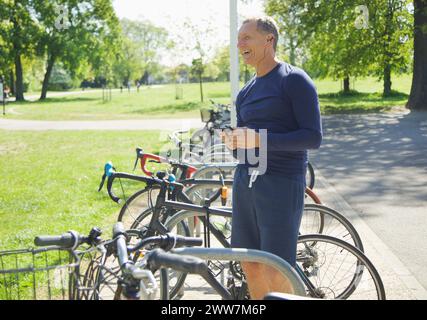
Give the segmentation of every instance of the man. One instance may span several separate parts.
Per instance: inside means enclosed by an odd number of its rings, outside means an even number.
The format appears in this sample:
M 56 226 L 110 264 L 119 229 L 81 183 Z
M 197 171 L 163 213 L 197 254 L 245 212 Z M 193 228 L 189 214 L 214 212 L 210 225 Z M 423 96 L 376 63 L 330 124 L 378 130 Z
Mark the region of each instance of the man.
M 322 139 L 322 128 L 317 94 L 313 82 L 303 70 L 280 61 L 275 57 L 279 37 L 277 25 L 270 17 L 249 19 L 243 22 L 238 34 L 238 48 L 245 62 L 255 68 L 256 74 L 241 90 L 236 100 L 237 116 L 237 130 L 221 134 L 227 146 L 238 154 L 244 151 L 267 149 L 267 171 L 255 179 L 250 176 L 251 165 L 246 159 L 240 159 L 234 177 L 233 194 L 232 247 L 256 249 L 273 253 L 281 257 L 295 267 L 296 261 L 296 243 L 304 205 L 305 177 L 307 165 L 307 149 L 319 149 Z M 287 280 L 275 269 L 259 263 L 242 263 L 242 267 L 247 279 L 251 299 L 262 299 L 269 291 L 293 293 L 292 288 Z M 267 130 L 266 139 L 262 139 L 261 130 Z

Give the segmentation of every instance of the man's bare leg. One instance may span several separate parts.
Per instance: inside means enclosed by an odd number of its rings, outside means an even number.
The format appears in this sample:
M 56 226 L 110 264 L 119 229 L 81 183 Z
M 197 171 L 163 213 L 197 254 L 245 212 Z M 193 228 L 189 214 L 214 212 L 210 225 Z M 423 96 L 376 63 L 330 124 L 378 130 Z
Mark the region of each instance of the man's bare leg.
M 250 295 L 252 300 L 262 300 L 267 293 L 271 292 L 294 293 L 293 288 L 287 278 L 283 277 L 281 273 L 274 268 L 261 263 L 247 262 L 242 262 L 242 268 L 245 274 L 247 282 Z
M 251 299 L 254 300 L 262 300 L 265 295 L 265 292 L 268 292 L 269 288 L 269 284 L 265 281 L 263 271 L 264 271 L 263 264 L 259 263 L 251 262 L 242 262 L 242 268 L 246 278 Z

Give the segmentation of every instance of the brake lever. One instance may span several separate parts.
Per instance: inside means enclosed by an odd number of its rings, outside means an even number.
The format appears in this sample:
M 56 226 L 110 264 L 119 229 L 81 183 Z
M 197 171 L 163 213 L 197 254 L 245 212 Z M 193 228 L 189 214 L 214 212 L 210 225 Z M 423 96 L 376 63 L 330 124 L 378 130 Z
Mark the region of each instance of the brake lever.
M 136 159 L 134 165 L 133 171 L 135 171 L 136 167 L 138 163 L 138 161 L 143 153 L 143 150 L 140 148 L 136 148 Z
M 109 162 L 105 164 L 104 169 L 104 173 L 101 179 L 101 181 L 100 185 L 98 189 L 98 192 L 100 192 L 103 187 L 106 178 L 111 176 L 116 170 L 116 169 L 113 165 L 111 161 L 109 161 Z

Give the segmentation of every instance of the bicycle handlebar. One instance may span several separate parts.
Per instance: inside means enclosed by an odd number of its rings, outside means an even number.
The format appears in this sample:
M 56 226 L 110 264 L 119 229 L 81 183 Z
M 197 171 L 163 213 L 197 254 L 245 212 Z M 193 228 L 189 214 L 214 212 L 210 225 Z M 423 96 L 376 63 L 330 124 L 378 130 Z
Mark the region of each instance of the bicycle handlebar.
M 168 251 L 174 248 L 189 246 L 200 246 L 203 244 L 203 240 L 201 238 L 191 237 L 187 237 L 170 233 L 163 235 L 150 237 L 140 240 L 136 245 L 132 247 L 128 247 L 128 252 L 133 252 L 138 250 L 150 244 L 158 245 L 162 249 Z
M 127 246 L 126 243 L 125 230 L 123 224 L 124 223 L 118 222 L 113 226 L 113 238 L 116 239 L 116 245 L 117 255 L 120 267 L 126 267 L 129 261 L 128 256 Z
M 188 246 L 194 245 L 198 246 L 202 245 L 203 241 L 201 238 L 195 238 L 176 235 L 169 233 L 165 235 L 151 237 L 141 240 L 135 247 L 126 247 L 126 233 L 122 222 L 117 222 L 113 228 L 113 238 L 116 239 L 117 257 L 118 255 L 119 264 L 122 268 L 127 269 L 131 272 L 134 272 L 133 262 L 129 261 L 129 253 L 136 251 L 149 244 L 157 244 L 161 246 L 158 250 L 170 250 L 177 247 Z M 172 259 L 170 255 L 163 254 L 159 253 L 154 254 L 152 262 L 150 266 L 150 270 L 157 270 L 162 264 L 166 267 L 173 268 L 177 267 L 181 271 L 190 272 L 199 271 L 197 266 L 200 261 L 204 262 L 204 260 L 197 258 L 193 259 L 183 259 L 179 256 Z M 149 252 L 150 258 L 152 257 L 152 251 Z M 196 263 L 196 259 L 197 259 L 198 263 Z
M 108 194 L 113 201 L 120 204 L 120 198 L 116 196 L 112 190 L 113 181 L 117 178 L 123 178 L 132 180 L 146 183 L 150 188 L 152 185 L 169 186 L 175 188 L 178 192 L 182 192 L 183 188 L 184 188 L 184 184 L 177 182 L 173 182 L 162 179 L 160 179 L 153 177 L 140 176 L 126 173 L 119 172 L 115 172 L 108 177 L 107 186 L 107 190 Z M 213 195 L 210 199 L 207 199 L 207 203 L 211 203 L 215 201 L 221 194 L 221 189 L 219 189 L 217 193 Z M 219 184 L 223 186 L 230 183 L 229 181 L 225 180 L 220 176 Z M 187 183 L 193 181 L 197 184 L 197 180 L 183 180 Z
M 115 179 L 118 178 L 123 178 L 145 183 L 150 186 L 154 184 L 160 184 L 164 183 L 164 181 L 156 178 L 154 177 L 140 176 L 126 173 L 119 172 L 115 172 L 108 177 L 107 186 L 107 190 L 108 194 L 113 201 L 117 203 L 120 203 L 120 198 L 116 196 L 112 190 L 112 186 Z M 183 185 L 177 184 L 177 188 L 180 185 L 183 187 Z
M 75 244 L 76 242 L 79 243 L 81 242 L 78 235 L 77 235 L 73 232 L 68 232 L 58 236 L 37 236 L 34 240 L 34 244 L 37 246 L 59 246 L 63 248 L 72 248 Z
M 134 171 L 140 158 L 141 163 L 140 164 L 142 170 L 145 174 L 149 176 L 153 176 L 154 174 L 153 172 L 149 171 L 146 167 L 147 162 L 165 163 L 170 165 L 175 168 L 182 169 L 180 170 L 186 171 L 186 178 L 190 178 L 193 173 L 197 171 L 197 168 L 189 164 L 176 161 L 172 159 L 167 158 L 157 155 L 149 153 L 144 153 L 142 149 L 138 147 L 136 150 L 137 157 L 135 161 L 134 167 Z
M 179 255 L 163 251 L 162 249 L 155 249 L 150 252 L 147 260 L 147 264 L 150 270 L 154 271 L 163 268 L 170 268 L 179 271 L 187 273 L 194 273 L 198 274 L 202 272 L 206 266 L 205 260 L 193 256 L 189 256 Z
M 99 228 L 95 227 L 91 229 L 91 230 L 88 236 L 83 236 L 78 233 L 74 231 L 69 231 L 61 235 L 52 236 L 50 235 L 47 236 L 45 235 L 35 237 L 34 242 L 35 246 L 58 246 L 62 248 L 70 248 L 74 249 L 84 243 L 95 245 L 101 241 L 100 237 L 102 232 Z
M 147 260 L 147 267 L 153 272 L 161 268 L 170 268 L 181 272 L 201 275 L 200 276 L 218 293 L 219 293 L 224 300 L 231 300 L 232 296 L 228 290 L 219 282 L 211 272 L 205 260 L 194 256 L 184 255 L 180 255 L 168 252 L 165 252 L 161 249 L 156 249 L 149 252 Z

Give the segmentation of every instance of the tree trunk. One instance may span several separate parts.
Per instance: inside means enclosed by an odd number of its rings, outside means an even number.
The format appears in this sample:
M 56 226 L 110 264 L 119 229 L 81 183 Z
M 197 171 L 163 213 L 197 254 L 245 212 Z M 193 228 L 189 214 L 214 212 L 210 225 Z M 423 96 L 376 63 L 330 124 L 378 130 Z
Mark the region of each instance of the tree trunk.
M 343 85 L 344 89 L 343 90 L 344 94 L 346 94 L 350 93 L 350 79 L 347 75 L 347 77 L 345 77 L 343 81 Z
M 383 37 L 384 41 L 384 58 L 383 81 L 383 97 L 387 97 L 391 95 L 391 89 L 392 85 L 391 78 L 391 67 L 392 67 L 390 63 L 393 55 L 390 51 L 391 47 L 390 49 L 392 39 L 393 27 L 392 27 L 394 15 L 394 10 L 396 10 L 393 2 L 389 0 L 388 3 L 388 8 L 386 20 L 386 26 L 385 33 Z
M 414 65 L 412 86 L 410 96 L 406 107 L 412 110 L 427 110 L 427 29 L 427 0 L 415 0 L 414 3 Z
M 294 38 L 292 37 L 290 37 L 289 48 L 289 54 L 290 64 L 294 66 L 296 65 L 296 48 L 294 42 Z
M 383 97 L 387 97 L 391 95 L 392 82 L 391 79 L 391 66 L 392 65 L 388 64 L 384 67 L 384 77 L 383 81 L 384 81 L 383 85 L 384 85 L 383 93 Z
M 42 100 L 46 99 L 50 76 L 56 59 L 54 55 L 50 55 L 50 56 L 48 59 L 48 63 L 45 75 L 44 76 L 42 87 L 42 91 L 41 93 L 40 100 Z
M 15 82 L 14 73 L 12 69 L 10 71 L 10 90 L 12 95 L 14 96 L 15 94 Z
M 201 98 L 201 102 L 204 102 L 203 92 L 202 77 L 202 73 L 199 73 L 200 90 Z
M 15 58 L 15 68 L 16 80 L 15 95 L 16 101 L 24 101 L 24 91 L 23 78 L 23 74 L 21 56 L 19 53 L 16 53 Z

